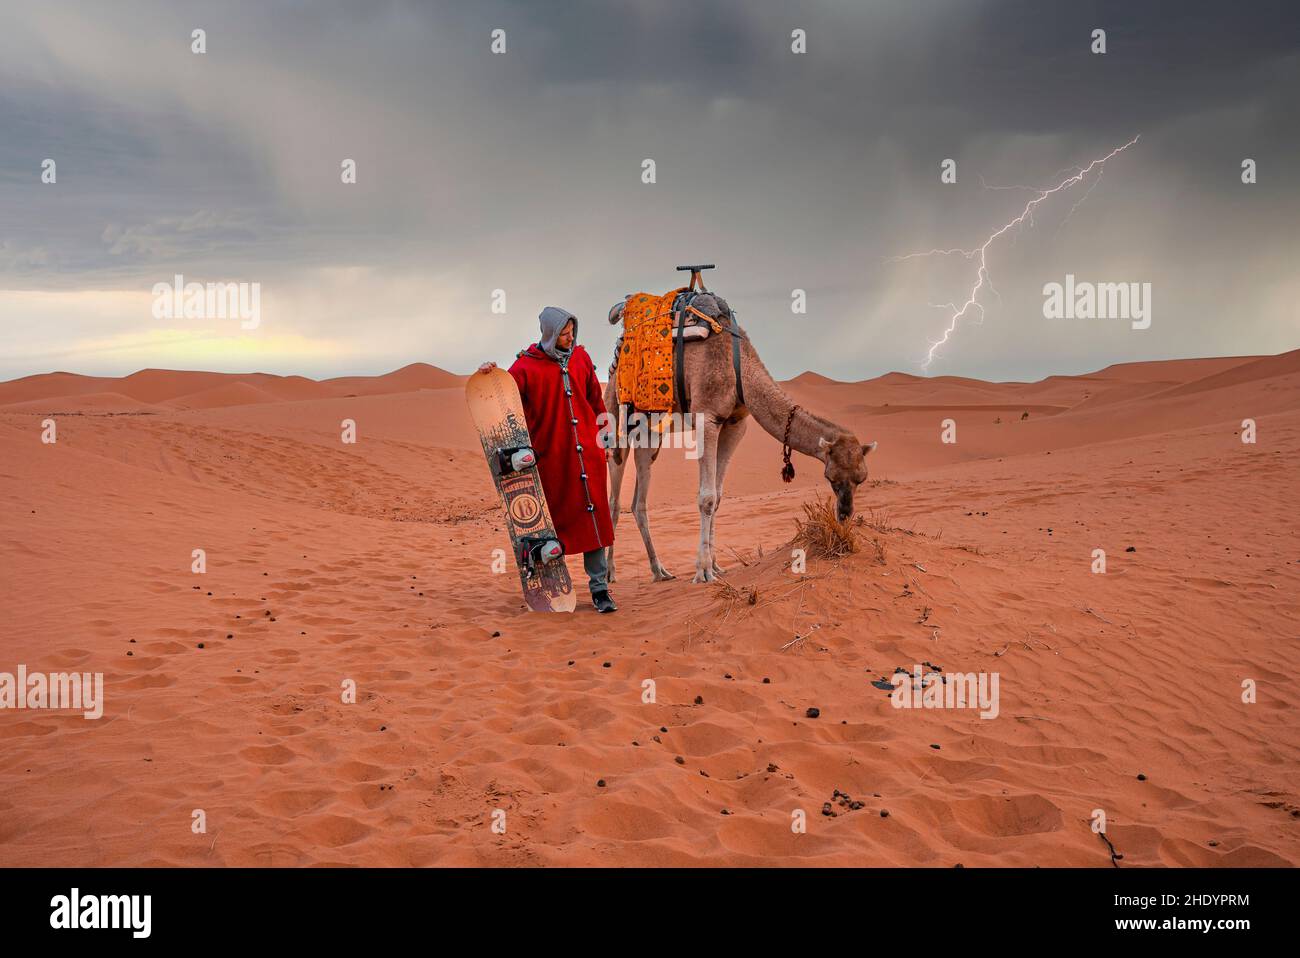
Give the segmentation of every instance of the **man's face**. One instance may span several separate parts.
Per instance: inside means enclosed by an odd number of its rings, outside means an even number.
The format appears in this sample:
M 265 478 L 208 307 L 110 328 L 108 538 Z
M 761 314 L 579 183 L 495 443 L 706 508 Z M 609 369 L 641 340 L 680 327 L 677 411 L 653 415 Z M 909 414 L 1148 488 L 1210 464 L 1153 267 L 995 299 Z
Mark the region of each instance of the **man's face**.
M 559 348 L 564 350 L 568 350 L 572 349 L 575 338 L 575 324 L 573 320 L 569 320 L 558 335 L 556 343 Z

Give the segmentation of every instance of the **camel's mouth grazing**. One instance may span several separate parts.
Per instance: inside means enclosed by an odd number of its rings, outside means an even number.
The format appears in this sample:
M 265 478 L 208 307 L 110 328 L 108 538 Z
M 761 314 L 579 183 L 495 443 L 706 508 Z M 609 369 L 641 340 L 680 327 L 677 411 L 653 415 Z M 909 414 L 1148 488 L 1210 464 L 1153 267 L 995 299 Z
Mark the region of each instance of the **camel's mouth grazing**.
M 837 517 L 841 522 L 846 521 L 852 516 L 854 507 L 854 488 L 852 484 L 846 483 L 837 483 L 832 486 L 836 496 L 837 508 Z

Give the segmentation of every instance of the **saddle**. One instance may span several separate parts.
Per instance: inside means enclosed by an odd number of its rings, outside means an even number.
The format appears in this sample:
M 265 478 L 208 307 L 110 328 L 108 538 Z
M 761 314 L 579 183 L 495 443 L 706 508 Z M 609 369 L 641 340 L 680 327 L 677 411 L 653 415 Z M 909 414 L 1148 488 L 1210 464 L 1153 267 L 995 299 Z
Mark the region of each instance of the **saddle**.
M 631 412 L 689 412 L 684 379 L 684 351 L 687 343 L 703 340 L 714 334 L 731 333 L 734 366 L 739 404 L 744 403 L 740 371 L 740 339 L 744 337 L 727 302 L 704 288 L 697 268 L 692 268 L 692 284 L 659 295 L 643 292 L 629 294 L 611 309 L 608 317 L 611 324 L 622 322 L 624 330 L 616 345 L 609 376 L 616 377 L 618 403 Z
M 630 294 L 610 311 L 610 323 L 623 322 L 623 332 L 616 346 L 614 362 L 611 367 L 611 376 L 617 375 L 618 402 L 644 412 L 670 412 L 673 406 L 673 362 L 674 342 L 672 316 L 673 302 L 685 288 L 658 295 L 642 292 Z

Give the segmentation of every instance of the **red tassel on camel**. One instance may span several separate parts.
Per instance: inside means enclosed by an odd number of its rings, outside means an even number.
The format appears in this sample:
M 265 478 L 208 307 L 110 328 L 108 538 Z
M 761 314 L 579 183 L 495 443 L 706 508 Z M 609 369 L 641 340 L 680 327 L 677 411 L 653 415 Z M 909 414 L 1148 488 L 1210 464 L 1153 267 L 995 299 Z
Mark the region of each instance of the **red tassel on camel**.
M 789 436 L 792 423 L 795 413 L 800 407 L 797 405 L 793 405 L 788 415 L 783 440 L 783 458 L 784 464 L 781 475 L 784 483 L 790 483 L 796 474 L 791 460 L 792 449 L 789 443 Z

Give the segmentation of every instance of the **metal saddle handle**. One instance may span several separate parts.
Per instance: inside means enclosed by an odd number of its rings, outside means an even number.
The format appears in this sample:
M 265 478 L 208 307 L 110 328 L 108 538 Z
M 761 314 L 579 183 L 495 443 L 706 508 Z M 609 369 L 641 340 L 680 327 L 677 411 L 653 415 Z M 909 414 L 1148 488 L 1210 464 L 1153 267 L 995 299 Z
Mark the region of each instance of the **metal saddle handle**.
M 677 271 L 691 271 L 691 280 L 688 288 L 692 290 L 698 289 L 699 291 L 706 292 L 701 275 L 701 271 L 715 268 L 715 264 L 698 264 L 694 265 L 681 265 L 676 267 Z

